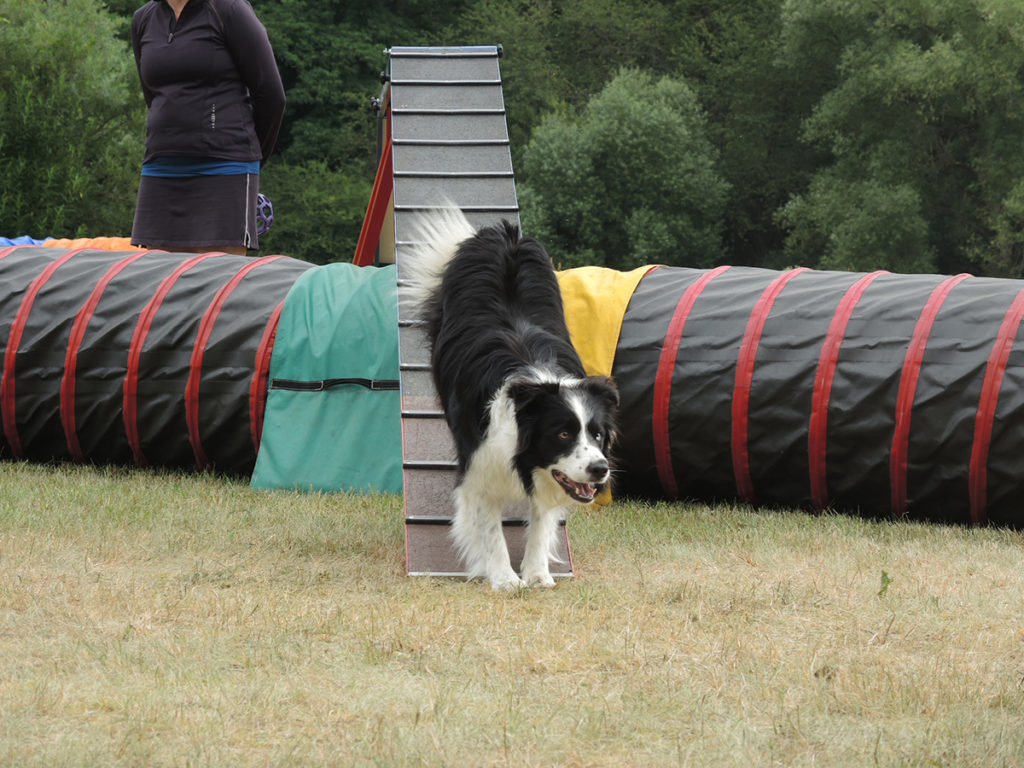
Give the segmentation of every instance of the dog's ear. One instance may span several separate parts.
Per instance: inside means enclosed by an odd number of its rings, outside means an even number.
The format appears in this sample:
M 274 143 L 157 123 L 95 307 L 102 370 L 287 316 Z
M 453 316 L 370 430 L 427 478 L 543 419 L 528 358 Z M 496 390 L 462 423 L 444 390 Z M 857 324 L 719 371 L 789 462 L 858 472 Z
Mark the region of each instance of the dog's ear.
M 607 450 L 615 442 L 617 434 L 616 417 L 620 400 L 618 390 L 612 379 L 600 375 L 586 378 L 582 385 L 583 390 L 598 403 L 603 406 L 605 410 L 603 427 L 604 431 L 604 438 L 601 450 Z
M 536 402 L 542 397 L 557 393 L 558 385 L 553 383 L 541 383 L 525 381 L 511 383 L 508 390 L 509 396 L 515 406 L 517 413 L 520 413 Z
M 612 410 L 618 407 L 620 401 L 617 387 L 611 378 L 602 376 L 592 376 L 585 379 L 582 385 L 583 389 L 589 394 L 605 404 Z
M 534 434 L 541 420 L 542 409 L 537 407 L 544 399 L 557 394 L 558 384 L 521 381 L 513 383 L 509 386 L 508 394 L 515 408 L 517 427 L 517 438 L 516 455 L 521 454 L 531 442 Z

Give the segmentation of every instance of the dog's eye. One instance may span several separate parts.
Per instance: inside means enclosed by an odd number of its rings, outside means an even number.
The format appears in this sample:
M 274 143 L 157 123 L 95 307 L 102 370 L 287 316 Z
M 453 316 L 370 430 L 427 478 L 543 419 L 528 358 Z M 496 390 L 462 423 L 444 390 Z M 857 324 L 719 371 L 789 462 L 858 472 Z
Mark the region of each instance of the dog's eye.
M 569 432 L 564 430 L 558 434 L 558 438 L 563 441 L 569 440 L 571 436 Z
M 602 441 L 602 434 L 599 430 L 593 434 L 593 436 L 595 441 L 599 443 Z

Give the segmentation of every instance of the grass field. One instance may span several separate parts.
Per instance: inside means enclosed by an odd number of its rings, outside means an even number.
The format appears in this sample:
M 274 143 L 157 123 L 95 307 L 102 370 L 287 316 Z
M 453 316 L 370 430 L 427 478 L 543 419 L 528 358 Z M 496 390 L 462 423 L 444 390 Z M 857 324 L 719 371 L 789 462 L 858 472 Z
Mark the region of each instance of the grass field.
M 264 493 L 223 478 L 3 463 L 0 467 L 0 766 L 290 766 L 294 765 L 565 766 L 1005 766 L 1024 765 L 1024 535 L 1001 530 L 974 530 L 690 504 L 622 504 L 575 514 L 569 526 L 577 575 L 553 589 L 497 594 L 483 584 L 404 576 L 401 498 Z

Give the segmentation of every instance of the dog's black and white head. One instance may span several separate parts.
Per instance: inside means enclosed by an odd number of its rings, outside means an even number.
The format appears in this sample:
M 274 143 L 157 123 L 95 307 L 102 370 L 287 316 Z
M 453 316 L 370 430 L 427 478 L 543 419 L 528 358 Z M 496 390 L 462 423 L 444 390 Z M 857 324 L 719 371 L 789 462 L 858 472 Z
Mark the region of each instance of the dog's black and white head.
M 583 505 L 590 504 L 609 482 L 611 471 L 608 458 L 608 450 L 614 435 L 614 413 L 619 401 L 617 389 L 610 379 L 602 376 L 546 382 L 513 382 L 508 389 L 508 395 L 514 405 L 517 431 L 517 442 L 514 466 L 528 494 L 543 494 L 556 504 L 573 503 Z

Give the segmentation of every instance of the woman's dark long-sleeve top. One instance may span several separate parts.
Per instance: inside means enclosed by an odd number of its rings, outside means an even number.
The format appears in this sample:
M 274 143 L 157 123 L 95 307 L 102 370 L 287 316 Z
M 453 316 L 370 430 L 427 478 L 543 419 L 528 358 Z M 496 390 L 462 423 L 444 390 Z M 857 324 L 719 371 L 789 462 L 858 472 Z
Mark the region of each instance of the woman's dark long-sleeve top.
M 134 13 L 130 35 L 148 112 L 144 163 L 158 157 L 202 157 L 238 161 L 265 161 L 273 150 L 279 131 L 285 104 L 285 94 L 267 33 L 247 0 L 189 0 L 177 21 L 166 0 L 151 0 Z

